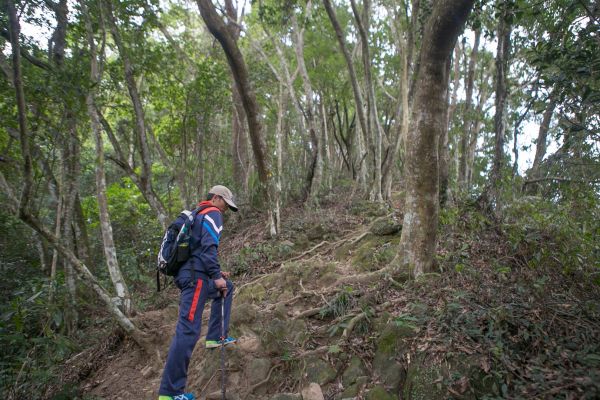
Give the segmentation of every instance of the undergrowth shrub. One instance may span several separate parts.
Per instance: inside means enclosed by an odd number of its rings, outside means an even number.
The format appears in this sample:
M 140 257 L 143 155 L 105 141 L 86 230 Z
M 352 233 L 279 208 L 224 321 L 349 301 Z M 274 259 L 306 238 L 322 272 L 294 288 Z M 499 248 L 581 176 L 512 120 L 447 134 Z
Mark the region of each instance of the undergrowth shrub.
M 41 398 L 46 389 L 56 383 L 63 363 L 75 349 L 74 342 L 62 332 L 65 326 L 64 313 L 66 299 L 57 292 L 51 304 L 49 300 L 50 286 L 46 278 L 29 278 L 27 285 L 19 287 L 11 294 L 10 301 L 0 306 L 0 346 L 3 350 L 0 372 L 0 392 L 5 393 L 8 398 Z
M 521 257 L 531 267 L 543 266 L 560 268 L 564 273 L 582 272 L 596 283 L 600 284 L 599 266 L 600 252 L 600 212 L 597 205 L 590 208 L 584 212 L 580 207 L 575 208 L 571 203 L 557 203 L 535 197 L 525 197 L 508 205 L 504 211 L 505 219 L 504 229 L 515 253 Z

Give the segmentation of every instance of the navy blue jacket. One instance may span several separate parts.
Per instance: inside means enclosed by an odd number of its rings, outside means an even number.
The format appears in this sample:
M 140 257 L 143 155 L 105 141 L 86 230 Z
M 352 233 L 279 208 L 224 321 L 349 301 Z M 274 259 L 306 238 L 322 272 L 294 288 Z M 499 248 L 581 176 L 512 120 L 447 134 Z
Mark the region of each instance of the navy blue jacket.
M 195 272 L 194 276 L 197 278 L 209 279 L 213 280 L 221 278 L 221 271 L 218 259 L 218 247 L 223 227 L 223 221 L 221 212 L 216 210 L 211 210 L 204 214 L 198 213 L 192 227 L 190 241 L 191 257 L 181 269 L 178 276 L 180 278 L 186 278 L 192 276 L 191 272 L 193 267 Z M 199 206 L 211 205 L 210 201 L 200 202 Z

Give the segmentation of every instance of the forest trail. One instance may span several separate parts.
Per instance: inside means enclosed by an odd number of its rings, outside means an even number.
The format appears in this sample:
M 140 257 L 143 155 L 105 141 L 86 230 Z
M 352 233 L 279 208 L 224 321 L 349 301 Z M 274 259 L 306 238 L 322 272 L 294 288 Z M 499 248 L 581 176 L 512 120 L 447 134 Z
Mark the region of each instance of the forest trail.
M 434 274 L 415 282 L 387 274 L 371 279 L 356 280 L 356 276 L 371 277 L 391 262 L 400 237 L 399 212 L 364 202 L 345 209 L 335 204 L 312 215 L 299 208 L 288 213 L 286 225 L 290 227 L 278 240 L 268 240 L 260 223 L 237 229 L 223 243 L 221 253 L 225 264 L 235 275 L 236 290 L 231 325 L 232 335 L 239 338 L 238 344 L 226 348 L 228 399 L 407 399 L 479 398 L 483 395 L 503 396 L 506 376 L 535 398 L 554 387 L 570 387 L 581 396 L 599 394 L 599 372 L 595 369 L 600 327 L 597 290 L 555 272 L 535 270 L 523 266 L 527 255 L 516 251 L 474 211 L 457 217 L 456 224 L 444 228 L 440 253 L 448 257 L 440 260 L 441 275 Z M 82 377 L 81 389 L 89 398 L 123 399 L 131 398 L 156 399 L 163 366 L 128 340 L 115 333 L 106 342 L 73 357 L 67 365 L 66 373 Z M 172 284 L 167 291 L 152 295 L 158 307 L 135 317 L 136 323 L 156 338 L 157 348 L 163 357 L 167 351 L 176 322 L 178 291 Z M 202 336 L 195 350 L 189 370 L 188 389 L 203 399 L 220 399 L 220 350 L 205 350 Z M 511 272 L 499 269 L 497 260 L 506 260 Z M 210 310 L 208 304 L 203 314 L 203 336 Z M 476 226 L 479 232 L 466 232 L 457 227 Z M 584 361 L 584 348 L 596 350 Z M 546 371 L 542 379 L 536 375 L 540 370 Z

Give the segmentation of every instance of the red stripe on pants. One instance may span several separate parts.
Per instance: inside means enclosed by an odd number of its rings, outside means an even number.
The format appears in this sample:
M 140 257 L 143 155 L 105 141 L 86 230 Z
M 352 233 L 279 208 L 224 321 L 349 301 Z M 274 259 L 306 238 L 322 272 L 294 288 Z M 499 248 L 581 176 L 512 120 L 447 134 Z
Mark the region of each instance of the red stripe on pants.
M 198 279 L 198 282 L 196 286 L 190 311 L 188 317 L 189 320 L 193 322 L 194 318 L 197 306 L 203 283 L 202 279 Z

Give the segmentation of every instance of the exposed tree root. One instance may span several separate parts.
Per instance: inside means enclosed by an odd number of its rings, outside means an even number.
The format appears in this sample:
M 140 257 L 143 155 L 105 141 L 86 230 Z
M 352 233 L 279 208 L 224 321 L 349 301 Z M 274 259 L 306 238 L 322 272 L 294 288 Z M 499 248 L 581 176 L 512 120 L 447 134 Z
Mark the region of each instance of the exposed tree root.
M 312 253 L 315 250 L 328 243 L 327 241 L 323 241 L 318 244 L 314 246 L 310 249 L 306 251 L 301 254 L 290 259 L 286 260 L 286 262 L 291 262 L 299 259 L 302 258 L 308 254 Z
M 234 294 L 235 296 L 235 293 L 239 293 L 244 287 L 254 284 L 264 279 L 264 278 L 274 275 L 271 273 L 269 274 L 265 274 L 251 281 L 244 284 L 237 288 Z
M 274 364 L 276 365 L 272 366 L 268 373 L 267 377 L 263 380 L 255 384 L 249 388 L 244 398 L 247 399 L 249 395 L 253 393 L 256 389 L 264 384 L 268 383 L 270 380 L 271 375 L 274 370 L 281 366 L 281 364 Z
M 347 326 L 344 330 L 342 336 L 345 339 L 347 339 L 358 322 L 367 317 L 367 313 L 365 312 L 361 312 L 353 317 L 349 322 Z
M 306 310 L 297 315 L 292 318 L 294 319 L 299 319 L 311 317 L 319 313 L 322 309 L 322 307 L 319 307 L 307 310 Z

